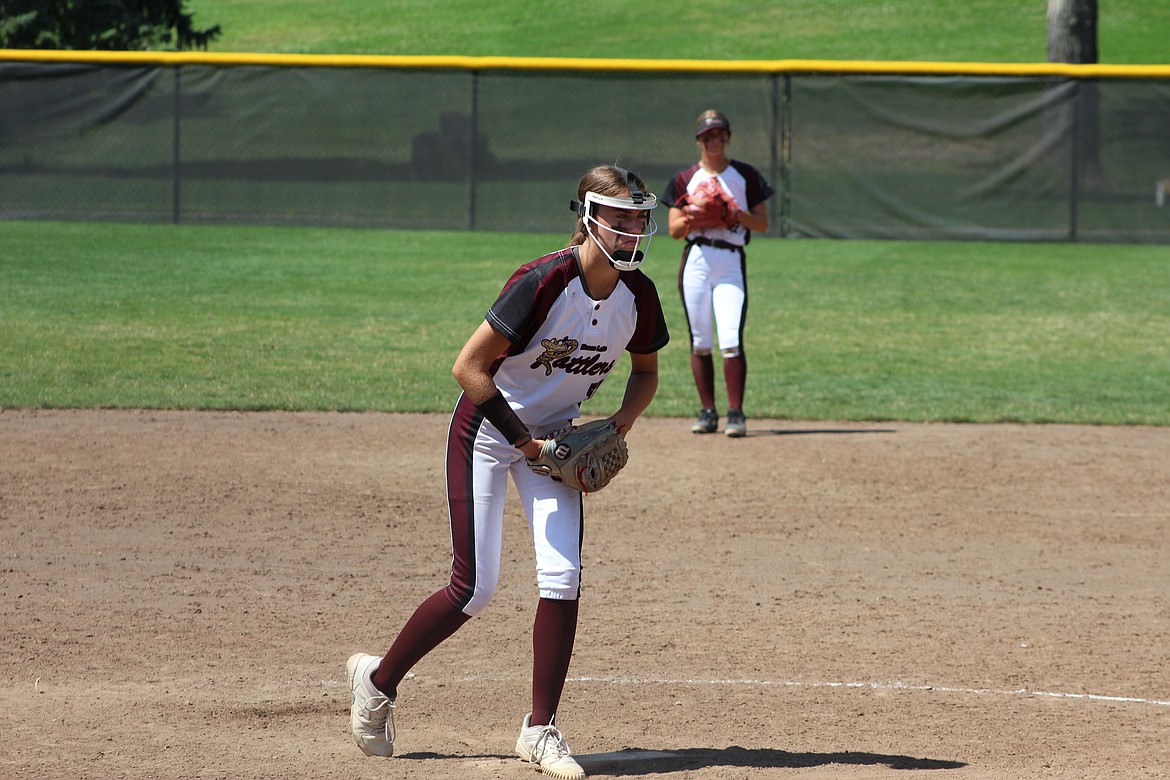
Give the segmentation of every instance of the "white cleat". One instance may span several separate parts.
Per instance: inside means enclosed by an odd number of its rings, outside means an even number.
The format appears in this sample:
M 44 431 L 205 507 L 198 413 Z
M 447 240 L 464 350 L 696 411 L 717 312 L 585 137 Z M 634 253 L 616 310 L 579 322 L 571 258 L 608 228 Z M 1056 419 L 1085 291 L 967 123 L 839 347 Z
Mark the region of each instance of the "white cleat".
M 349 658 L 346 665 L 348 683 L 351 691 L 351 728 L 356 744 L 368 756 L 389 757 L 393 755 L 395 732 L 394 717 L 395 701 L 376 688 L 371 681 L 371 675 L 382 659 L 368 654 L 356 653 Z
M 519 737 L 516 744 L 516 752 L 521 759 L 535 765 L 537 769 L 548 777 L 558 780 L 584 780 L 586 773 L 572 756 L 568 745 L 554 723 L 547 725 L 530 726 L 531 714 L 527 714 L 524 719 Z

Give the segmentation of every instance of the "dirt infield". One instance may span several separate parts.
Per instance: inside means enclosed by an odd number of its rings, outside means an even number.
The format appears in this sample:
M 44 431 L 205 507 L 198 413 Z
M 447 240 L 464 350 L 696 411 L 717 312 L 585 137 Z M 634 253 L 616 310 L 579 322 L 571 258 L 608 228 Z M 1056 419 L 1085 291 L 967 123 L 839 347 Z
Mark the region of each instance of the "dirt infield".
M 798 423 L 752 420 L 746 440 L 691 436 L 686 420 L 643 419 L 630 435 L 631 464 L 609 488 L 588 498 L 582 627 L 558 721 L 591 776 L 690 778 L 1140 778 L 1170 775 L 1170 429 L 1057 426 Z M 420 664 L 400 692 L 398 758 L 366 759 L 350 741 L 344 662 L 353 651 L 382 652 L 416 603 L 444 583 L 449 560 L 442 469 L 446 416 L 0 410 L 0 499 L 3 666 L 0 778 L 461 778 L 529 778 L 532 771 L 509 756 L 527 701 L 533 593 L 532 554 L 515 501 L 510 506 L 501 589 L 492 607 Z

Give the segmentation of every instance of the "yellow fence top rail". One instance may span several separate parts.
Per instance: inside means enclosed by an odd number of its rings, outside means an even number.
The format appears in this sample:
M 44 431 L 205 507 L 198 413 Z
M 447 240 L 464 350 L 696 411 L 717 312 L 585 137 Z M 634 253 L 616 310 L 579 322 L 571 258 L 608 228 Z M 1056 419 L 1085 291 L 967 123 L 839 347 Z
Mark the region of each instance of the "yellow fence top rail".
M 684 72 L 718 74 L 773 74 L 796 73 L 938 75 L 1054 76 L 1073 78 L 1170 78 L 1170 65 L 1117 65 L 1095 64 L 950 62 L 785 59 L 777 60 L 622 59 L 468 56 L 329 55 L 203 52 L 160 52 L 47 50 L 22 50 L 0 49 L 0 61 L 86 63 L 177 66 L 196 65 L 295 67 L 350 67 L 416 69 L 596 71 L 649 72 Z

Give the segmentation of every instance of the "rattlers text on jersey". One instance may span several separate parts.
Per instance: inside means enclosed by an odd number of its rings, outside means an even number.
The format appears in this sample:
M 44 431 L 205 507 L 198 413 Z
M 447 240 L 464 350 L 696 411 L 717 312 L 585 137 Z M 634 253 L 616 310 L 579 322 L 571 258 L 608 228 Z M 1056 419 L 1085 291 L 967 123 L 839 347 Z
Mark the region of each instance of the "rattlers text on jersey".
M 580 405 L 592 395 L 612 371 L 623 350 L 646 354 L 660 350 L 670 339 L 654 282 L 638 270 L 622 272 L 617 286 L 607 298 L 595 299 L 585 287 L 575 247 L 568 247 L 525 264 L 514 273 L 487 314 L 489 324 L 513 343 L 494 365 L 494 380 L 505 398 L 536 437 L 565 424 L 580 415 Z

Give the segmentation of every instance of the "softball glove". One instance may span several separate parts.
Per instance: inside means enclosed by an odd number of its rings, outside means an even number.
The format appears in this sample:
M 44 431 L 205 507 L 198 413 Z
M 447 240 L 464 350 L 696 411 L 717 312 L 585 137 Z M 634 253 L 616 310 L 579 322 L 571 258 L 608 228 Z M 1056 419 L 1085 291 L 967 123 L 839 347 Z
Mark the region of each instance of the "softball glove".
M 712 227 L 732 227 L 737 223 L 740 210 L 733 197 L 726 192 L 715 178 L 709 178 L 700 183 L 694 192 L 688 195 L 682 210 L 689 229 L 700 229 Z
M 569 487 L 587 494 L 603 489 L 628 462 L 628 452 L 624 437 L 617 433 L 613 422 L 609 420 L 598 420 L 569 428 L 551 435 L 546 439 L 541 452 L 536 459 L 527 459 L 528 466 L 535 473 L 546 476 Z

